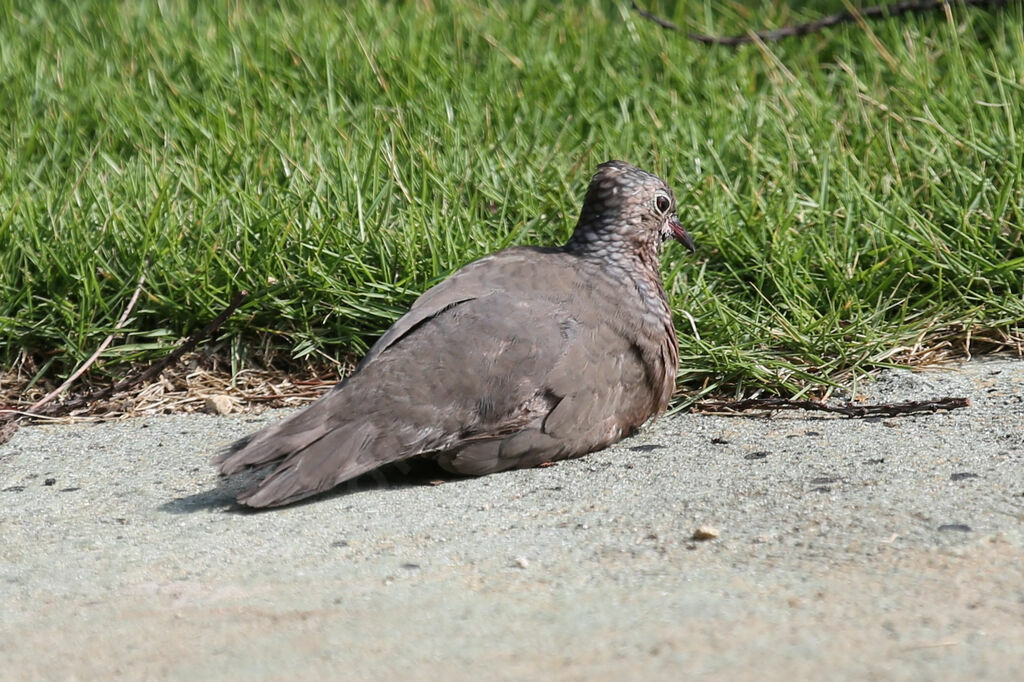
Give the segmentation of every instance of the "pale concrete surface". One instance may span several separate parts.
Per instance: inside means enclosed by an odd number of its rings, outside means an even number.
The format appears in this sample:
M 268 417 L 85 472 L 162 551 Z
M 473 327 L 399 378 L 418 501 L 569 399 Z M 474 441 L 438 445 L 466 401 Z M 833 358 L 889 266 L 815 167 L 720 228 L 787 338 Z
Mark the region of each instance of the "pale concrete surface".
M 954 369 L 890 372 L 857 392 L 879 401 L 970 395 L 972 407 L 943 414 L 876 420 L 848 420 L 801 413 L 752 418 L 683 415 L 665 419 L 613 448 L 558 466 L 430 485 L 436 470 L 392 471 L 305 504 L 266 513 L 239 513 L 218 489 L 208 460 L 216 447 L 283 415 L 271 411 L 259 417 L 168 416 L 115 423 L 24 427 L 0 451 L 0 673 L 4 680 L 67 679 L 420 679 L 1021 680 L 1024 667 L 1024 360 L 974 361 Z M 690 536 L 701 524 L 717 527 L 718 538 L 696 543 Z

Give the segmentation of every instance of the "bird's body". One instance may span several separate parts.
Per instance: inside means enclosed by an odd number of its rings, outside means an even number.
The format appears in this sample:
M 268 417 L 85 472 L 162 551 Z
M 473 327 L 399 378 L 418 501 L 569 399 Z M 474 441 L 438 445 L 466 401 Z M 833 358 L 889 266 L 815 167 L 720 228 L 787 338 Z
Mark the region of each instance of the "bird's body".
M 422 295 L 370 350 L 353 373 L 306 410 L 235 443 L 215 461 L 224 476 L 248 468 L 274 465 L 270 475 L 238 498 L 241 503 L 257 507 L 283 505 L 320 492 L 386 463 L 420 455 L 435 457 L 442 467 L 457 473 L 484 474 L 582 455 L 614 443 L 665 409 L 674 387 L 678 353 L 671 315 L 658 272 L 658 250 L 667 235 L 692 243 L 676 221 L 670 192 L 660 179 L 620 162 L 603 163 L 592 182 L 576 232 L 570 242 L 559 248 L 515 247 L 472 262 Z

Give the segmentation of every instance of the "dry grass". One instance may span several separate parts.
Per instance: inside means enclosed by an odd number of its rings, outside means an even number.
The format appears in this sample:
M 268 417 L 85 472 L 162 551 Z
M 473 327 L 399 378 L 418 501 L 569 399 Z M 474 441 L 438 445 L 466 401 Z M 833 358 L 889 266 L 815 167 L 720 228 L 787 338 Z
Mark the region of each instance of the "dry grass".
M 154 381 L 144 383 L 105 399 L 90 401 L 81 407 L 66 411 L 58 409 L 55 416 L 41 418 L 46 421 L 69 421 L 85 419 L 115 419 L 173 413 L 213 412 L 218 413 L 257 413 L 267 408 L 301 407 L 315 400 L 352 369 L 353 365 L 306 364 L 281 368 L 244 369 L 232 375 L 224 360 L 201 353 L 185 355 L 180 363 L 169 367 Z M 32 384 L 31 363 L 24 360 L 0 375 L 0 410 L 15 410 L 24 413 L 54 387 L 43 382 Z M 66 394 L 57 399 L 57 403 L 97 393 L 113 381 L 86 378 L 81 385 L 72 386 Z M 133 373 L 145 368 L 133 368 Z
M 64 411 L 59 409 L 59 402 L 96 394 L 115 380 L 86 377 L 59 399 L 55 416 L 37 417 L 46 422 L 63 422 L 100 419 L 106 420 L 175 413 L 213 412 L 218 414 L 241 413 L 258 413 L 268 408 L 298 408 L 313 402 L 354 369 L 354 362 L 335 365 L 325 362 L 242 370 L 232 374 L 228 359 L 207 353 L 192 353 L 184 356 L 180 362 L 167 368 L 156 380 L 138 385 L 108 398 L 89 401 L 84 406 Z M 1002 353 L 1024 358 L 1024 333 L 993 330 L 981 333 L 968 329 L 950 328 L 942 333 L 923 334 L 915 344 L 894 348 L 889 362 L 912 367 L 932 366 L 984 354 Z M 0 374 L 0 411 L 18 411 L 29 417 L 28 409 L 55 387 L 45 381 L 31 382 L 38 369 L 24 354 L 12 368 Z M 728 398 L 725 393 L 696 391 L 701 400 Z M 145 367 L 132 367 L 130 374 L 141 372 Z M 816 397 L 827 397 L 827 392 Z

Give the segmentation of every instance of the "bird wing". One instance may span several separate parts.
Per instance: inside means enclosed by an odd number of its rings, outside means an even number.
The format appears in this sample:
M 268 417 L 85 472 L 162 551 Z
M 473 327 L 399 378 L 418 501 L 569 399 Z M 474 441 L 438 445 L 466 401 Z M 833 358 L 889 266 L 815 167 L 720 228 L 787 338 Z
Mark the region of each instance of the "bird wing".
M 243 469 L 277 463 L 277 468 L 255 489 L 239 499 L 256 507 L 283 504 L 311 495 L 383 464 L 432 451 L 443 450 L 475 438 L 509 434 L 548 413 L 555 398 L 542 394 L 543 379 L 565 351 L 560 325 L 550 299 L 566 288 L 542 280 L 562 277 L 550 266 L 537 268 L 528 249 L 514 249 L 491 257 L 488 268 L 477 262 L 427 292 L 407 314 L 378 343 L 353 374 L 308 408 L 230 446 L 213 461 L 223 475 L 230 475 Z M 537 276 L 508 277 L 524 269 Z
M 415 301 L 410 310 L 391 326 L 378 340 L 359 363 L 361 367 L 373 362 L 378 356 L 423 323 L 444 311 L 465 302 L 486 296 L 497 291 L 507 290 L 510 281 L 515 281 L 519 271 L 529 269 L 537 255 L 553 251 L 553 249 L 537 247 L 515 247 L 490 255 L 468 264 L 425 292 Z
M 542 415 L 531 422 L 502 435 L 481 434 L 479 438 L 471 439 L 439 457 L 442 467 L 459 473 L 478 475 L 514 468 L 532 467 L 544 462 L 579 456 L 603 448 L 629 434 L 653 416 L 664 410 L 669 394 L 663 388 L 666 381 L 667 358 L 662 349 L 638 336 L 634 325 L 625 324 L 627 316 L 601 297 L 590 297 L 588 306 L 578 307 L 584 314 L 561 319 L 564 351 L 544 374 L 540 394 L 549 398 Z M 602 306 L 607 317 L 602 320 L 589 319 L 588 314 L 599 314 Z M 629 302 L 616 301 L 620 306 Z
M 456 471 L 483 473 L 583 454 L 620 439 L 660 408 L 652 388 L 658 369 L 651 364 L 652 350 L 637 335 L 636 301 L 629 298 L 630 288 L 598 286 L 562 254 L 516 248 L 473 263 L 423 295 L 406 315 L 382 337 L 352 375 L 307 409 L 233 445 L 214 462 L 225 476 L 247 467 L 276 463 L 276 467 L 261 483 L 238 498 L 250 506 L 275 506 L 308 497 L 386 463 L 428 453 L 454 453 L 449 462 Z

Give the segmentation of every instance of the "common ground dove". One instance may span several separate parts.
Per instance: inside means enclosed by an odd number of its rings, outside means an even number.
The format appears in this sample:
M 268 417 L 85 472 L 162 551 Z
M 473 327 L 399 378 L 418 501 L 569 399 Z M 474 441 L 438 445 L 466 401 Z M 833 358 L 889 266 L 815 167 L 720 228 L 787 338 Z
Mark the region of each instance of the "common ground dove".
M 374 345 L 352 373 L 307 409 L 230 445 L 214 462 L 222 476 L 265 465 L 270 474 L 238 497 L 240 503 L 255 507 L 285 505 L 328 489 L 386 463 L 417 456 L 433 457 L 444 468 L 455 473 L 479 475 L 580 456 L 613 444 L 665 409 L 674 387 L 679 357 L 672 316 L 658 272 L 661 243 L 672 236 L 694 251 L 694 242 L 678 221 L 673 193 L 661 179 L 621 161 L 601 163 L 589 186 L 575 231 L 563 247 L 514 247 L 474 261 L 425 293 Z

